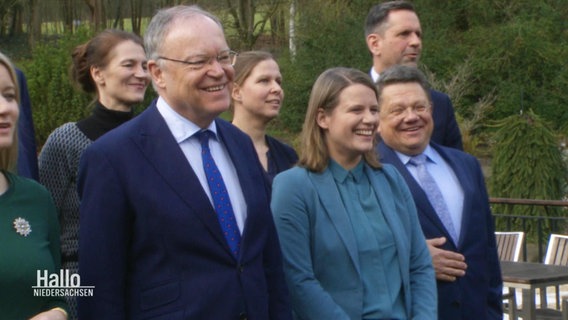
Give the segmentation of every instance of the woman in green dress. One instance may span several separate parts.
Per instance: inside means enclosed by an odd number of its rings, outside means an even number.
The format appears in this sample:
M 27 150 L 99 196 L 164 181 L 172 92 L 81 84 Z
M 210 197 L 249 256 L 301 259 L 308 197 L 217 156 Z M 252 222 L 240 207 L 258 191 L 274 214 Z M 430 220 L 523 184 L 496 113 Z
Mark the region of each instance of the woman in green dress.
M 9 59 L 0 52 L 0 258 L 0 318 L 5 319 L 59 320 L 67 318 L 67 306 L 63 297 L 34 295 L 33 286 L 37 285 L 37 273 L 60 274 L 60 251 L 59 228 L 55 206 L 49 192 L 35 181 L 15 175 L 13 171 L 16 166 L 15 160 L 17 155 L 16 131 L 19 112 L 19 98 L 16 74 Z

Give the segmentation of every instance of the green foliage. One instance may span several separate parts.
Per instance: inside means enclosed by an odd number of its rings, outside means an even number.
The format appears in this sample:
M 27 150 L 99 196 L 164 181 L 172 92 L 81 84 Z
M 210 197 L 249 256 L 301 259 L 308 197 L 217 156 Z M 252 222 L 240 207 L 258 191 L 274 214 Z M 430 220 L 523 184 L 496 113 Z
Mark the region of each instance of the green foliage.
M 306 71 L 298 67 L 298 65 L 293 63 L 288 55 L 279 59 L 279 63 L 283 77 L 283 87 L 285 95 L 283 108 L 280 113 L 279 120 L 282 122 L 283 126 L 294 132 L 299 132 L 302 126 L 309 98 L 311 87 L 316 78 L 312 75 L 308 76 Z
M 557 44 L 555 39 L 550 39 L 547 29 L 538 20 L 531 23 L 519 20 L 496 30 L 498 40 L 477 49 L 478 62 L 477 69 L 478 82 L 481 90 L 489 90 L 495 87 L 499 93 L 500 98 L 496 103 L 495 120 L 517 112 L 525 105 L 533 106 L 534 111 L 555 124 L 555 127 L 568 120 L 568 112 L 564 106 L 568 103 L 568 98 L 557 85 L 567 81 L 565 60 L 560 57 L 567 53 L 566 48 Z M 488 32 L 484 27 L 483 30 L 470 35 L 474 42 L 481 42 L 482 32 Z
M 529 106 L 556 129 L 568 122 L 568 94 L 568 65 L 565 61 L 568 54 L 568 1 L 564 0 L 469 0 L 457 1 L 413 0 L 420 18 L 424 35 L 421 65 L 433 73 L 440 83 L 451 85 L 455 79 L 462 79 L 457 90 L 434 85 L 439 89 L 450 93 L 467 140 L 466 144 L 471 153 L 479 155 L 479 148 L 487 148 L 486 137 L 494 133 L 484 125 L 487 120 L 499 120 L 516 114 Z M 354 67 L 367 73 L 372 63 L 364 39 L 363 24 L 369 9 L 377 0 L 296 0 L 296 16 L 297 53 L 293 60 L 286 47 L 277 47 L 270 42 L 266 33 L 260 37 L 258 47 L 275 52 L 284 78 L 283 85 L 286 95 L 280 119 L 274 126 L 275 131 L 295 135 L 300 131 L 312 85 L 318 75 L 327 68 L 338 66 Z M 32 50 L 33 57 L 29 60 L 27 55 L 11 55 L 27 75 L 31 92 L 38 142 L 40 146 L 52 130 L 65 122 L 77 120 L 89 113 L 88 105 L 91 99 L 70 86 L 67 70 L 70 62 L 70 52 L 74 46 L 85 41 L 91 35 L 86 30 L 80 30 L 72 35 L 62 35 L 57 39 L 39 45 Z M 220 17 L 227 17 L 227 7 L 223 1 L 196 1 L 219 13 Z M 491 101 L 491 109 L 480 118 L 476 105 L 490 96 L 496 98 Z M 260 12 L 267 11 L 275 1 L 249 1 Z M 229 27 L 235 20 L 226 20 L 228 38 L 236 42 L 236 31 Z M 279 18 L 286 19 L 290 1 L 277 1 L 283 12 Z M 467 77 L 455 77 L 465 65 L 468 69 Z M 166 2 L 152 3 L 152 10 L 165 6 Z M 156 95 L 150 88 L 145 104 Z M 5 46 L 4 52 L 15 52 L 15 48 Z M 235 48 L 246 47 L 238 43 L 230 43 Z M 263 15 L 256 15 L 257 24 Z M 266 30 L 274 27 L 269 23 Z
M 324 4 L 320 1 L 307 2 L 298 9 L 301 13 L 297 27 L 297 53 L 293 60 L 289 54 L 282 55 L 278 60 L 284 79 L 283 86 L 286 94 L 284 108 L 281 114 L 282 124 L 292 132 L 300 131 L 303 121 L 312 85 L 320 74 L 328 68 L 339 66 L 357 68 L 366 72 L 370 69 L 372 62 L 365 43 L 363 27 L 365 17 L 368 9 L 375 2 L 373 1 L 336 1 Z M 324 5 L 326 10 L 321 10 Z
M 496 97 L 484 120 L 498 120 L 517 113 L 527 105 L 557 128 L 568 121 L 568 95 L 564 92 L 568 86 L 568 64 L 564 63 L 568 52 L 568 30 L 567 26 L 568 2 L 559 0 L 536 1 L 522 0 L 513 2 L 505 0 L 450 1 L 416 0 L 414 4 L 420 17 L 424 33 L 422 62 L 441 82 L 450 83 L 464 63 L 468 63 L 471 73 L 467 80 L 466 93 L 454 104 L 459 115 L 467 121 L 476 116 L 472 107 L 489 95 Z M 354 67 L 366 71 L 370 68 L 371 62 L 363 37 L 363 23 L 369 9 L 376 1 L 336 1 L 331 2 L 315 1 L 300 2 L 296 30 L 298 37 L 297 45 L 298 49 L 295 61 L 284 53 L 279 59 L 284 77 L 284 86 L 287 95 L 281 120 L 293 131 L 300 129 L 311 86 L 318 74 L 332 66 Z M 480 125 L 472 134 L 487 136 L 488 130 Z
M 492 175 L 490 181 L 490 194 L 495 197 L 523 199 L 554 200 L 563 199 L 568 173 L 555 134 L 547 123 L 531 110 L 523 114 L 511 116 L 496 122 L 495 126 L 497 130 L 494 137 L 495 141 L 492 165 Z M 538 216 L 551 217 L 558 216 L 561 211 L 556 209 L 548 209 L 538 206 L 519 206 L 499 205 L 494 208 L 495 213 L 529 216 Z M 536 221 L 529 221 L 524 230 L 532 237 L 536 236 Z M 513 224 L 513 230 L 523 230 L 521 220 L 515 220 Z M 551 231 L 552 223 L 547 219 L 544 223 L 545 234 Z M 498 230 L 505 227 L 498 220 L 497 225 Z
M 74 88 L 70 81 L 69 70 L 72 49 L 79 44 L 86 41 L 90 35 L 87 31 L 83 30 L 74 34 L 66 34 L 50 42 L 37 45 L 33 50 L 31 59 L 22 63 L 22 68 L 27 78 L 32 107 L 38 148 L 42 146 L 50 133 L 57 127 L 67 122 L 76 121 L 89 113 L 88 105 L 92 98 Z
M 487 135 L 483 132 L 485 120 L 492 111 L 494 107 L 494 103 L 497 97 L 493 92 L 489 92 L 472 105 L 468 105 L 467 108 L 461 108 L 462 112 L 456 113 L 456 117 L 462 136 L 463 147 L 465 151 L 477 157 L 486 158 L 488 146 L 487 141 Z M 472 88 L 470 84 L 472 77 L 472 61 L 468 60 L 456 66 L 456 70 L 452 73 L 452 77 L 446 81 L 439 79 L 430 71 L 428 67 L 423 65 L 422 67 L 432 87 L 442 91 L 452 97 L 452 102 L 455 108 L 463 107 L 465 98 L 470 94 Z
M 93 103 L 95 98 L 83 92 L 72 83 L 69 72 L 71 61 L 71 53 L 76 46 L 89 40 L 93 35 L 87 28 L 79 30 L 72 34 L 65 34 L 50 41 L 39 44 L 33 48 L 32 58 L 21 62 L 22 69 L 26 75 L 32 106 L 37 145 L 41 148 L 49 135 L 54 129 L 65 123 L 78 121 L 91 113 Z M 147 106 L 156 96 L 155 92 L 149 88 L 146 93 L 145 100 L 142 105 Z
M 465 97 L 462 105 L 457 106 L 457 112 L 468 116 L 468 106 L 474 103 L 487 93 L 494 91 L 497 97 L 493 111 L 488 118 L 495 120 L 516 114 L 527 105 L 557 128 L 568 120 L 568 111 L 565 107 L 568 103 L 568 95 L 564 94 L 568 80 L 568 66 L 565 61 L 568 50 L 568 30 L 567 26 L 568 2 L 563 0 L 529 1 L 486 0 L 451 2 L 428 0 L 416 0 L 416 4 L 424 31 L 424 49 L 422 62 L 441 78 L 451 78 L 456 66 L 461 64 L 465 60 L 472 62 L 473 77 L 469 83 L 472 93 Z

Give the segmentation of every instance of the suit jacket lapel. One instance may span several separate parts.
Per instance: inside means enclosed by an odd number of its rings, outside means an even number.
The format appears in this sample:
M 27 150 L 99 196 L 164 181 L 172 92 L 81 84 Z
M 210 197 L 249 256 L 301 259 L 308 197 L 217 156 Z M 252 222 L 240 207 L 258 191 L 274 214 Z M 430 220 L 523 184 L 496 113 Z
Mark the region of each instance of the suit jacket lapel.
M 358 251 L 356 241 L 348 214 L 345 209 L 335 182 L 328 168 L 322 173 L 314 173 L 310 172 L 309 176 L 321 200 L 322 205 L 325 209 L 327 214 L 335 228 L 337 233 L 345 245 L 352 261 L 358 273 L 360 273 Z
M 467 196 L 468 194 L 470 195 L 476 192 L 473 188 L 471 177 L 464 169 L 464 162 L 458 163 L 456 157 L 450 157 L 446 151 L 437 144 L 433 143 L 431 145 L 444 159 L 452 169 L 458 180 L 462 188 L 464 196 L 464 201 L 463 205 L 461 226 L 460 239 L 460 244 L 466 233 L 470 228 L 465 227 L 468 225 L 471 218 L 471 214 L 465 214 L 471 212 L 472 204 L 473 197 Z
M 137 145 L 145 156 L 147 161 L 179 196 L 183 203 L 188 207 L 187 210 L 180 208 L 177 214 L 184 215 L 191 211 L 203 222 L 214 238 L 218 240 L 230 253 L 230 250 L 223 235 L 214 210 L 197 177 L 188 162 L 156 107 L 154 102 L 146 111 L 138 116 L 142 118 L 139 132 L 132 138 L 133 142 Z
M 260 163 L 256 158 L 251 140 L 250 144 L 250 148 L 243 146 L 245 136 L 236 135 L 229 127 L 233 125 L 218 119 L 216 120 L 217 132 L 227 151 L 235 167 L 241 188 L 247 207 L 247 216 L 242 234 L 240 255 L 247 251 L 245 249 L 259 239 L 247 236 L 253 232 L 266 226 L 258 225 L 262 219 L 257 219 L 256 215 L 260 213 L 258 209 L 262 210 L 266 209 L 266 214 L 270 215 L 269 208 L 269 196 L 268 183 L 262 180 L 266 178 L 262 175 L 263 171 Z M 259 193 L 264 191 L 265 195 Z M 254 168 L 258 168 L 255 172 Z M 262 199 L 265 199 L 264 203 Z
M 384 162 L 394 165 L 405 180 L 413 196 L 418 212 L 422 214 L 426 218 L 430 220 L 432 224 L 436 226 L 444 235 L 448 241 L 453 242 L 451 237 L 432 206 L 426 194 L 403 163 L 399 159 L 394 150 L 384 144 L 384 142 L 380 142 L 379 147 L 379 155 Z

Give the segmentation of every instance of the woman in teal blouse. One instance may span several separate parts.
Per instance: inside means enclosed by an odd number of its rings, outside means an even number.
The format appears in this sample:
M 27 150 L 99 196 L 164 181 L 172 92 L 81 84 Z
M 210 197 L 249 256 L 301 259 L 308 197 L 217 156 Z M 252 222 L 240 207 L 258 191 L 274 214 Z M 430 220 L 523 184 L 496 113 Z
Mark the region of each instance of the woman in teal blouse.
M 322 73 L 313 86 L 301 137 L 299 166 L 277 175 L 273 184 L 272 208 L 282 247 L 285 271 L 297 319 L 437 319 L 436 283 L 430 256 L 420 227 L 412 197 L 404 181 L 392 166 L 380 164 L 374 152 L 375 134 L 378 124 L 378 110 L 377 91 L 369 76 L 357 70 L 344 68 L 333 68 Z
M 66 303 L 62 297 L 49 297 L 34 296 L 33 286 L 37 284 L 37 272 L 59 273 L 60 265 L 60 253 L 59 230 L 55 206 L 47 190 L 36 182 L 13 174 L 8 170 L 14 170 L 17 153 L 16 130 L 19 112 L 18 103 L 18 90 L 15 72 L 8 58 L 0 53 L 0 258 L 0 319 L 37 319 L 52 320 L 67 319 Z

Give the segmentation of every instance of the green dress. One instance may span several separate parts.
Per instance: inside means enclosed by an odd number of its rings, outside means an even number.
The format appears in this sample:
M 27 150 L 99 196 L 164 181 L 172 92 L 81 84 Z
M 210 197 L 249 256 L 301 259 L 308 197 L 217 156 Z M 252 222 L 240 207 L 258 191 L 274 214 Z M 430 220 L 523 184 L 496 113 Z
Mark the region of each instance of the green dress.
M 14 320 L 27 319 L 39 313 L 56 307 L 60 307 L 66 310 L 67 306 L 63 297 L 47 297 L 35 296 L 32 286 L 36 286 L 37 270 L 47 270 L 49 274 L 60 272 L 60 251 L 59 228 L 56 211 L 52 198 L 46 189 L 35 181 L 2 171 L 8 180 L 9 186 L 7 191 L 0 196 L 0 302 L 1 318 Z

